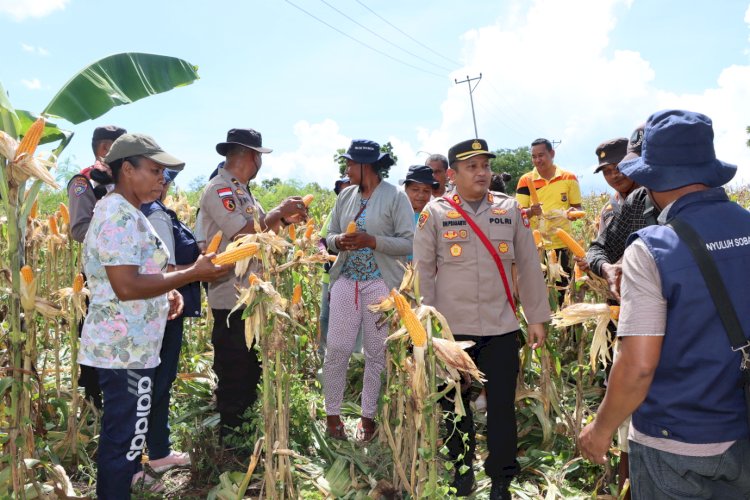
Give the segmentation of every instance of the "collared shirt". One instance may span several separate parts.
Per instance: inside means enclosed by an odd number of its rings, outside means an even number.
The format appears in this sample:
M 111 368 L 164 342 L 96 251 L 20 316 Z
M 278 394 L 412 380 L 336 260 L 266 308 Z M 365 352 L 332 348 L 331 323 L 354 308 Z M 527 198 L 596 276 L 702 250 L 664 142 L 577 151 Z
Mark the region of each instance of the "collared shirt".
M 442 198 L 429 203 L 420 215 L 414 241 L 414 258 L 420 278 L 420 289 L 425 303 L 435 307 L 444 314 L 455 334 L 489 336 L 509 333 L 519 329 L 518 321 L 511 309 L 499 271 L 493 257 L 459 212 L 446 200 Z M 476 211 L 455 192 L 452 197 L 488 238 L 499 255 L 510 287 L 512 279 L 511 268 L 514 264 L 518 272 L 519 294 L 528 323 L 543 323 L 549 320 L 550 310 L 547 290 L 531 231 L 515 200 L 505 195 L 487 194 Z
M 220 229 L 223 233 L 222 241 L 217 253 L 224 251 L 230 241 L 248 222 L 252 222 L 256 209 L 259 216 L 265 214 L 264 210 L 245 185 L 240 182 L 226 169 L 220 168 L 217 174 L 207 185 L 200 202 L 200 210 L 203 215 L 202 219 L 206 237 L 206 241 L 210 241 Z M 232 272 L 228 275 L 208 284 L 208 304 L 213 309 L 230 309 L 236 304 L 238 279 Z M 257 270 L 257 266 L 251 265 L 248 272 Z
M 555 172 L 552 178 L 548 180 L 540 176 L 536 168 L 522 176 L 517 183 L 516 198 L 521 208 L 528 208 L 531 204 L 529 184 L 533 182 L 535 188 L 544 213 L 543 217 L 531 217 L 531 229 L 539 229 L 547 242 L 545 248 L 550 249 L 565 248 L 565 244 L 556 236 L 555 229 L 559 228 L 571 233 L 571 225 L 565 213 L 572 206 L 581 204 L 580 186 L 574 173 L 559 168 L 555 164 Z

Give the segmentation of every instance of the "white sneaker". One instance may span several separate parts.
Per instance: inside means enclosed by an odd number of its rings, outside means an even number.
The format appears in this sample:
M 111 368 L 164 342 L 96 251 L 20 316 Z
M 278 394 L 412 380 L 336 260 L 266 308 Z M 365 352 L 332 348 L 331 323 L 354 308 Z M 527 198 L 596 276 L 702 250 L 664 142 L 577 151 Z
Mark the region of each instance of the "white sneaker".
M 169 455 L 159 459 L 153 460 L 149 460 L 149 466 L 156 472 L 163 472 L 175 467 L 189 466 L 191 464 L 191 460 L 189 454 L 185 452 L 170 451 Z
M 133 476 L 131 483 L 131 491 L 147 491 L 153 493 L 158 493 L 163 492 L 166 488 L 164 483 L 158 478 L 149 475 L 144 471 L 140 471 Z

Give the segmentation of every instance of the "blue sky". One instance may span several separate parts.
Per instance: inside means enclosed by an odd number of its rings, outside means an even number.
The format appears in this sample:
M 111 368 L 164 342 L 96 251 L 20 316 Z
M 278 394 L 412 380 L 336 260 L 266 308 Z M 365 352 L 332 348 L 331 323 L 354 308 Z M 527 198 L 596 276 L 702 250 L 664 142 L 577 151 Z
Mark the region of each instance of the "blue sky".
M 213 149 L 231 127 L 254 127 L 263 134 L 264 144 L 276 150 L 265 158 L 260 178 L 279 177 L 332 186 L 338 170 L 332 159 L 335 150 L 360 137 L 394 144 L 399 161 L 390 178 L 401 178 L 410 164 L 424 162 L 424 151 L 445 153 L 452 144 L 474 135 L 466 84 L 456 85 L 453 80 L 484 74 L 474 94 L 479 133 L 494 148 L 519 147 L 540 136 L 562 141 L 557 152 L 558 165 L 578 173 L 585 193 L 605 191 L 606 185 L 593 171 L 595 145 L 611 137 L 626 136 L 653 111 L 672 106 L 704 112 L 715 120 L 717 154 L 723 160 L 740 165 L 740 181 L 750 180 L 750 150 L 745 145 L 750 117 L 750 4 L 748 0 L 697 1 L 659 0 L 404 1 L 362 0 L 191 1 L 129 1 L 126 8 L 92 0 L 0 0 L 0 22 L 6 42 L 0 78 L 16 108 L 40 111 L 64 82 L 85 65 L 112 53 L 136 51 L 178 56 L 198 66 L 201 79 L 192 85 L 112 110 L 97 121 L 67 126 L 77 134 L 64 155 L 83 167 L 91 163 L 90 139 L 94 126 L 112 123 L 152 135 L 165 149 L 188 162 L 177 183 L 185 186 L 195 177 L 206 176 L 220 159 Z

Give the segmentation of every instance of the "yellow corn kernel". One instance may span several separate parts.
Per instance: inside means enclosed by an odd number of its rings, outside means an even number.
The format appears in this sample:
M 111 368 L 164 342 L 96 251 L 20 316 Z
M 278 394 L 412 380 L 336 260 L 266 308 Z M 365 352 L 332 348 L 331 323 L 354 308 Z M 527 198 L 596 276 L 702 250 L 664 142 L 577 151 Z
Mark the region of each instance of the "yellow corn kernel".
M 75 277 L 74 279 L 72 288 L 74 293 L 79 293 L 83 290 L 84 282 L 84 278 L 82 273 L 78 273 Z
M 222 231 L 220 229 L 212 238 L 206 250 L 206 254 L 215 253 L 218 249 L 220 245 L 223 235 Z
M 258 252 L 259 246 L 257 243 L 249 243 L 217 255 L 212 261 L 214 264 L 219 265 L 232 264 L 249 257 L 253 256 Z
M 17 161 L 25 154 L 33 156 L 43 133 L 45 124 L 45 120 L 43 117 L 39 117 L 29 128 L 17 147 L 15 161 Z
M 564 230 L 560 228 L 556 228 L 556 234 L 560 239 L 568 248 L 574 255 L 581 258 L 585 257 L 586 253 L 582 246 Z
M 29 265 L 24 265 L 20 270 L 21 276 L 25 283 L 30 285 L 34 278 L 34 277 L 32 269 Z
M 391 292 L 391 296 L 394 300 L 394 304 L 401 319 L 415 347 L 422 347 L 426 345 L 427 339 L 427 334 L 425 329 L 404 297 L 394 289 Z
M 294 287 L 292 299 L 292 304 L 295 305 L 300 303 L 302 299 L 302 288 L 301 283 L 299 283 Z
M 68 208 L 65 204 L 61 202 L 59 208 L 60 215 L 61 215 L 62 222 L 68 225 L 70 224 L 70 216 Z
M 30 210 L 29 217 L 33 219 L 36 219 L 38 214 L 38 199 L 35 199 L 35 200 Z
M 294 241 L 296 238 L 296 229 L 294 224 L 292 224 L 288 226 L 288 231 L 290 240 Z
M 346 233 L 348 234 L 353 233 L 357 231 L 357 226 L 355 221 L 350 221 L 346 229 Z
M 543 240 L 541 232 L 537 229 L 536 228 L 533 232 L 534 241 L 536 246 L 537 247 L 541 247 L 542 243 L 543 245 Z
M 567 215 L 568 219 L 572 220 L 576 220 L 582 218 L 586 216 L 586 212 L 582 210 L 572 210 L 567 212 Z
M 58 236 L 60 235 L 59 231 L 56 217 L 54 215 L 50 215 L 48 219 L 48 223 L 50 230 L 51 234 Z
M 306 194 L 302 199 L 303 202 L 306 207 L 309 207 L 314 198 L 314 195 L 312 194 Z

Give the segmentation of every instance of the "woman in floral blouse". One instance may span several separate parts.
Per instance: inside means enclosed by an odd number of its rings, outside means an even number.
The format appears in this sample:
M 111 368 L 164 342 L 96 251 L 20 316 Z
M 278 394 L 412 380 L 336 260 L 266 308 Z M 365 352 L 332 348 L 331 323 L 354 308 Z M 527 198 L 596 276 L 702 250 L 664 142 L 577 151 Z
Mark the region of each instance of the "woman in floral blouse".
M 104 405 L 98 455 L 97 496 L 108 499 L 130 499 L 130 485 L 142 477 L 152 491 L 159 491 L 164 485 L 140 472 L 140 458 L 147 434 L 154 371 L 159 362 L 159 354 L 166 320 L 182 313 L 183 301 L 176 288 L 194 281 L 211 281 L 225 274 L 231 266 L 216 266 L 210 262 L 210 256 L 202 257 L 189 269 L 166 273 L 169 254 L 139 207 L 144 203 L 153 201 L 160 195 L 164 181 L 163 169 L 181 170 L 185 164 L 162 150 L 152 138 L 139 134 L 125 134 L 115 141 L 105 160 L 111 169 L 114 189 L 97 203 L 83 246 L 84 269 L 91 294 L 91 301 L 83 328 L 78 359 L 79 363 L 96 368 L 103 394 Z

